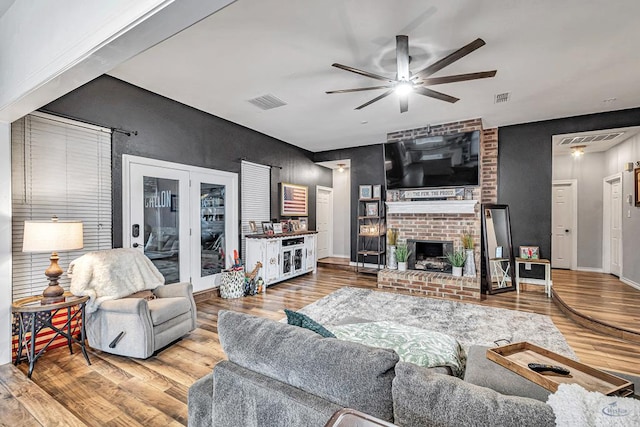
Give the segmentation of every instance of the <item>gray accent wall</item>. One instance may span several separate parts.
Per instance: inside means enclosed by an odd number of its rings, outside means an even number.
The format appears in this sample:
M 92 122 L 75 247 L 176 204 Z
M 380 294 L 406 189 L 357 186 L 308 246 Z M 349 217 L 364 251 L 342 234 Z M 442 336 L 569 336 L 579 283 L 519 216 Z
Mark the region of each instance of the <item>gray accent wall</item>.
M 553 180 L 566 180 L 575 179 L 577 183 L 577 196 L 578 242 L 577 265 L 578 269 L 602 269 L 602 238 L 603 216 L 603 178 L 609 174 L 605 173 L 605 152 L 585 153 L 581 158 L 575 158 L 570 155 L 553 156 Z
M 193 108 L 109 76 L 104 75 L 86 84 L 42 108 L 46 112 L 106 127 L 137 131 L 137 135 L 128 136 L 115 131 L 112 138 L 113 214 L 113 247 L 122 247 L 122 154 L 128 154 L 230 172 L 240 173 L 240 160 L 244 159 L 257 163 L 278 166 L 272 169 L 271 218 L 279 218 L 278 193 L 278 182 L 287 182 L 309 186 L 309 229 L 315 229 L 315 185 L 332 187 L 332 175 L 331 170 L 313 163 L 313 153 L 307 151 L 247 128 Z

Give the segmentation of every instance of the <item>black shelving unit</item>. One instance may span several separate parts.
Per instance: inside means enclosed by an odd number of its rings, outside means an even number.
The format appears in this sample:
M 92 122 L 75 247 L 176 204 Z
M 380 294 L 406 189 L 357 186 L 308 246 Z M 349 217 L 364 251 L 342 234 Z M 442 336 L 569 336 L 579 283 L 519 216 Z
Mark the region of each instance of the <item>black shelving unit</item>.
M 385 265 L 386 247 L 386 239 L 385 218 L 384 203 L 381 199 L 365 198 L 361 198 L 358 202 L 358 222 L 356 271 L 359 273 L 370 273 L 375 274 Z M 364 264 L 376 264 L 378 268 L 367 268 Z

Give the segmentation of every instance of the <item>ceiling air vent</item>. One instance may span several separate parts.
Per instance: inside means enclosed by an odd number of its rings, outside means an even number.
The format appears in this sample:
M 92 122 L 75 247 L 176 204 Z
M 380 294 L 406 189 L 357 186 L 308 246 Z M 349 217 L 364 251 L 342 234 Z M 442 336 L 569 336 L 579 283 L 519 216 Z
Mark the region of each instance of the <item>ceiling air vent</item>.
M 286 105 L 288 104 L 275 96 L 270 94 L 265 95 L 248 100 L 248 102 L 254 105 L 263 110 L 269 110 Z
M 562 140 L 559 145 L 565 146 L 567 145 L 582 144 L 603 141 L 610 141 L 622 135 L 625 132 L 616 132 L 614 133 L 582 136 L 576 137 L 567 137 Z
M 496 94 L 495 96 L 494 103 L 503 103 L 509 101 L 510 97 L 510 93 L 509 92 L 505 92 L 505 93 Z

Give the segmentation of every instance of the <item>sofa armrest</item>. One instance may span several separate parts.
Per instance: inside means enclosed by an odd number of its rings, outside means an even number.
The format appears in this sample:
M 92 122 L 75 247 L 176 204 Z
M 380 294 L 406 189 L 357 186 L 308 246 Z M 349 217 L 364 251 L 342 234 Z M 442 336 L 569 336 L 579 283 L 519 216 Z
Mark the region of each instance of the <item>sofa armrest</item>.
M 100 305 L 99 310 L 106 312 L 127 313 L 139 313 L 144 310 L 147 311 L 146 304 L 147 306 L 147 301 L 141 298 L 123 298 L 119 299 L 103 301 Z
M 180 297 L 191 296 L 192 292 L 192 287 L 191 283 L 187 282 L 183 282 L 160 286 L 154 289 L 153 292 L 158 298 L 163 298 Z

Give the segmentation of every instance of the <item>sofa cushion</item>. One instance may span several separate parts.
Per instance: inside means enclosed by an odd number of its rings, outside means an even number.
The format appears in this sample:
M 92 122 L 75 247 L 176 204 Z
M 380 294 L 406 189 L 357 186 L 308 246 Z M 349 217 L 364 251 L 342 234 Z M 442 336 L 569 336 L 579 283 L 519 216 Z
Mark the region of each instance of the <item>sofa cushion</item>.
M 469 384 L 459 378 L 434 373 L 427 369 L 408 363 L 400 362 L 396 367 L 396 377 L 393 382 L 393 392 L 395 423 L 404 426 L 423 426 L 427 425 L 448 426 L 529 426 L 534 427 L 555 426 L 555 419 L 552 409 L 547 405 L 534 399 L 512 396 L 505 396 L 490 389 Z
M 219 311 L 218 332 L 221 345 L 231 362 L 321 397 L 343 407 L 349 407 L 388 421 L 393 419 L 393 406 L 390 386 L 394 376 L 394 367 L 398 361 L 398 355 L 392 350 L 376 348 L 330 338 L 324 338 L 308 330 L 283 323 L 231 311 Z
M 546 402 L 550 392 L 544 388 L 506 368 L 486 358 L 486 351 L 490 348 L 485 346 L 471 346 L 467 353 L 467 364 L 464 377 L 464 380 L 469 383 L 490 388 L 502 394 L 532 398 L 544 402 Z
M 308 316 L 302 313 L 301 313 L 287 309 L 284 309 L 287 319 L 288 324 L 301 327 L 315 332 L 324 337 L 335 338 L 334 334 L 319 323 L 312 319 Z
M 148 301 L 148 305 L 153 325 L 159 325 L 182 314 L 189 312 L 191 308 L 191 305 L 189 299 L 184 297 L 174 297 L 170 298 L 158 298 Z

